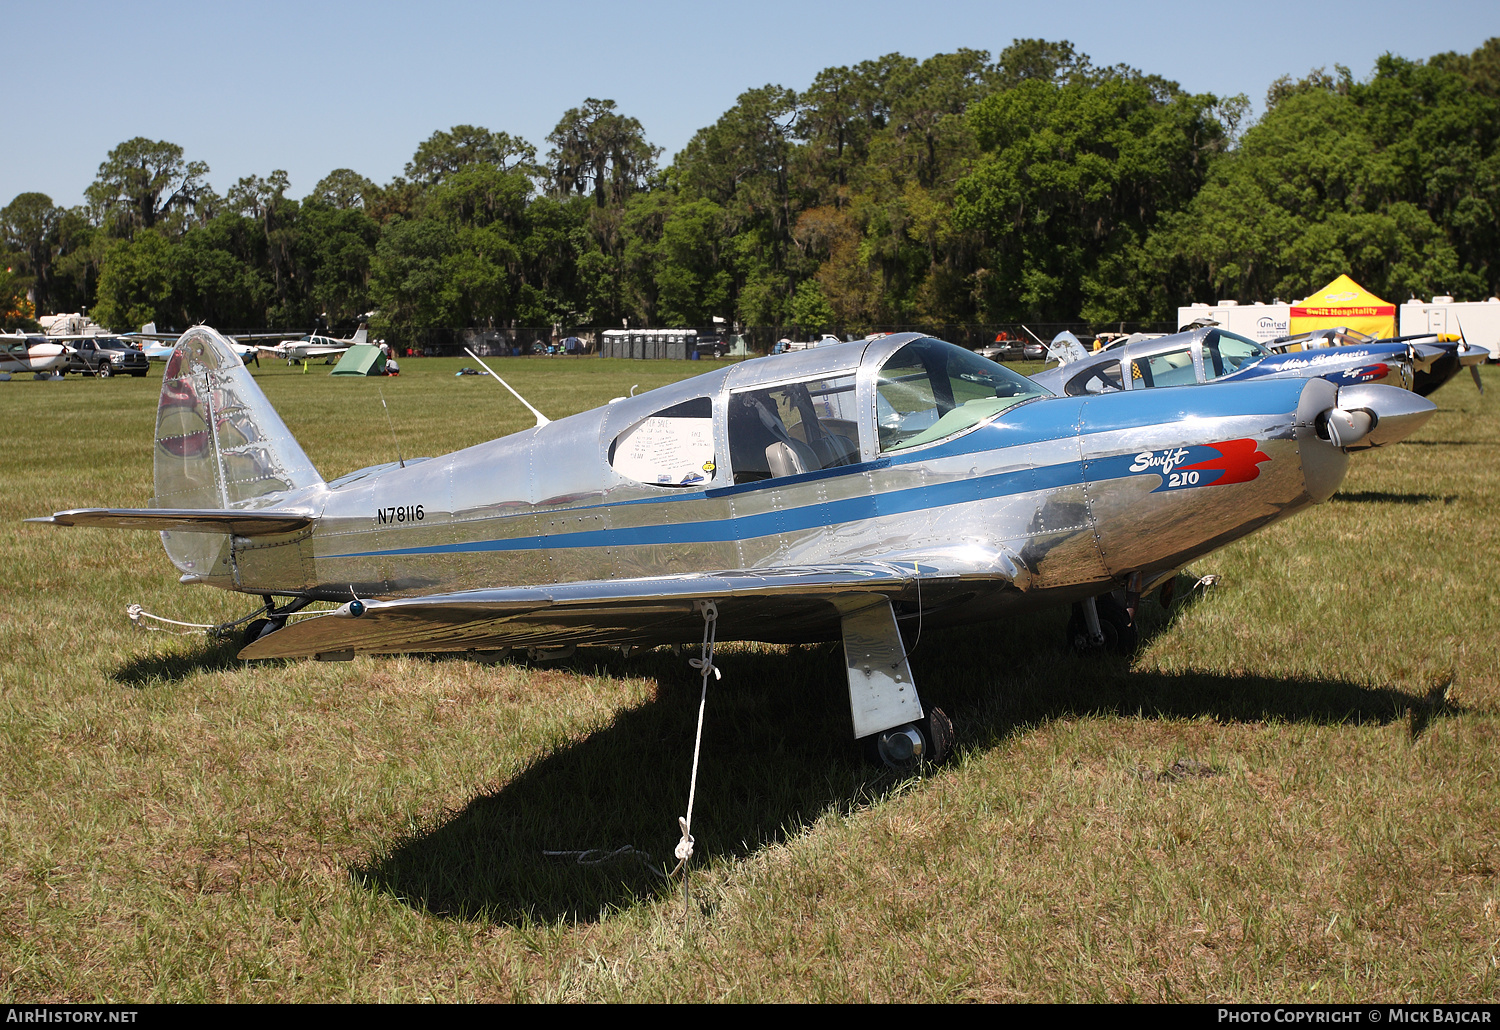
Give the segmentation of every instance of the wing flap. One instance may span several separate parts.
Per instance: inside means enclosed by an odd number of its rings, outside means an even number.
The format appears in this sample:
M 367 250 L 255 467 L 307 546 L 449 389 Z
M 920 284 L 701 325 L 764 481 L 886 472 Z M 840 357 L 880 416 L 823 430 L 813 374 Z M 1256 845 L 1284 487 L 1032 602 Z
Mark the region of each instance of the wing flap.
M 590 581 L 544 587 L 480 590 L 416 598 L 348 603 L 331 613 L 301 620 L 250 643 L 240 653 L 241 658 L 303 657 L 332 652 L 395 653 L 406 651 L 448 651 L 577 643 L 610 645 L 683 642 L 699 639 L 703 624 L 694 602 L 715 600 L 722 619 L 736 625 L 736 639 L 757 639 L 756 629 L 800 625 L 813 632 L 824 623 L 836 627 L 842 613 L 903 592 L 917 573 L 912 569 L 884 563 L 851 564 L 610 581 Z

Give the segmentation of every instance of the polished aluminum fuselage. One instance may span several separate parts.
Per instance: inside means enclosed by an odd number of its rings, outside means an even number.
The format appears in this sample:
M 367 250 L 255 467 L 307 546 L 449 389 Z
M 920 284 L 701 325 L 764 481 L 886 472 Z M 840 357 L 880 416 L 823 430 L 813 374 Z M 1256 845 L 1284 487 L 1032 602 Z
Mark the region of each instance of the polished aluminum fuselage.
M 1204 341 L 1211 329 L 1200 328 L 1123 344 L 1088 354 L 1084 359 L 1045 370 L 1030 377 L 1053 393 L 1081 392 L 1071 384 L 1089 379 L 1088 371 L 1117 363 L 1125 369 L 1168 353 L 1188 351 L 1192 367 L 1181 370 L 1189 375 L 1187 383 L 1223 385 L 1272 378 L 1301 378 L 1324 377 L 1339 385 L 1356 382 L 1384 384 L 1410 389 L 1413 383 L 1411 350 L 1405 342 L 1378 340 L 1356 345 L 1332 347 L 1311 352 L 1273 353 L 1224 374 L 1217 373 L 1209 366 L 1204 352 Z M 1121 378 L 1116 388 L 1128 391 L 1155 388 L 1133 375 Z
M 1327 382 L 1279 380 L 1214 390 L 1179 388 L 1024 402 L 956 437 L 922 447 L 880 454 L 876 422 L 876 373 L 886 358 L 911 339 L 910 335 L 750 361 L 439 458 L 371 470 L 264 499 L 316 517 L 308 529 L 276 536 L 228 537 L 218 553 L 195 558 L 184 579 L 259 594 L 296 594 L 331 600 L 413 597 L 470 590 L 830 566 L 877 559 L 942 572 L 912 585 L 913 597 L 935 622 L 988 619 L 1028 595 L 1064 601 L 1098 594 L 1137 572 L 1148 582 L 1215 548 L 1330 495 L 1343 477 L 1347 455 L 1315 436 L 1313 415 L 1333 403 L 1337 389 Z M 843 373 L 855 376 L 859 463 L 736 486 L 724 411 L 737 391 Z M 691 488 L 654 486 L 620 476 L 610 465 L 610 443 L 651 414 L 698 397 L 713 403 L 716 464 L 711 481 Z M 1174 486 L 1171 471 L 1226 440 L 1246 444 L 1257 456 L 1238 483 Z M 819 639 L 838 633 L 837 612 L 821 620 L 790 608 L 787 617 L 734 628 L 737 636 L 767 640 Z

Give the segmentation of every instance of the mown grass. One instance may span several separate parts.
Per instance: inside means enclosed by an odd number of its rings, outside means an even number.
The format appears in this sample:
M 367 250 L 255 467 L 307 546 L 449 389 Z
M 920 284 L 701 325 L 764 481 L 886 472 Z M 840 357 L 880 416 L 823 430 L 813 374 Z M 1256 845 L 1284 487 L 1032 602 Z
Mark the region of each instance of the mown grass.
M 1130 662 L 1064 656 L 1059 611 L 923 637 L 912 659 L 923 697 L 954 715 L 962 746 L 949 766 L 909 781 L 864 768 L 850 744 L 841 655 L 835 647 L 724 646 L 710 695 L 695 823 L 698 846 L 688 900 L 631 852 L 593 866 L 541 853 L 631 847 L 668 863 L 686 798 L 699 684 L 683 655 L 597 652 L 545 666 L 409 656 L 334 663 L 239 663 L 232 645 L 132 631 L 126 604 L 200 623 L 240 615 L 251 606 L 232 595 L 180 587 L 153 535 L 22 526 L 21 518 L 71 506 L 146 504 L 157 379 L 0 384 L 12 444 L 0 512 L 0 996 L 8 1001 L 621 1000 L 1493 1000 L 1500 980 L 1497 612 L 1497 375 L 1482 400 L 1465 377 L 1436 395 L 1440 411 L 1414 441 L 1358 458 L 1333 501 L 1199 562 L 1221 582 L 1169 612 L 1148 608 L 1142 649 Z M 378 391 L 384 391 L 405 455 L 436 454 L 530 425 L 530 416 L 492 382 L 451 374 L 463 361 L 414 360 L 398 380 L 339 381 L 268 365 L 256 376 L 326 477 L 395 457 Z M 703 370 L 704 365 L 536 359 L 500 361 L 498 370 L 552 417 Z

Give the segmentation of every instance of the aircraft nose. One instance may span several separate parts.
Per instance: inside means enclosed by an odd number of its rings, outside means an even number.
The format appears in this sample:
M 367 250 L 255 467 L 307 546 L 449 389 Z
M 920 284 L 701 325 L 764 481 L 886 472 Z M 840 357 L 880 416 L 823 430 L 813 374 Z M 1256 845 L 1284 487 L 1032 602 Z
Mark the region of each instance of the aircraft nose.
M 1306 493 L 1316 504 L 1327 500 L 1338 489 L 1346 473 L 1350 452 L 1398 442 L 1423 425 L 1437 408 L 1427 399 L 1398 387 L 1375 384 L 1352 385 L 1336 388 L 1325 380 L 1317 379 L 1307 381 L 1297 410 L 1297 435 Z
M 1354 449 L 1364 449 L 1391 444 L 1404 439 L 1426 422 L 1437 408 L 1432 402 L 1412 392 L 1388 385 L 1362 384 L 1339 388 L 1335 405 L 1321 413 L 1318 422 L 1318 435 L 1337 446 Z

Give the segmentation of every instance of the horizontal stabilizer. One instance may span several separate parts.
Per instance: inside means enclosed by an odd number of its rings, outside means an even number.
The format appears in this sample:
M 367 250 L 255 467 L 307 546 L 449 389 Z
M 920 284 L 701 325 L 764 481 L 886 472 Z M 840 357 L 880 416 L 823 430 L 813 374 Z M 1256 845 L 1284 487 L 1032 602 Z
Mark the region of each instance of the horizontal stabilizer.
M 298 531 L 312 525 L 317 517 L 307 513 L 226 509 L 122 509 L 92 508 L 63 511 L 48 517 L 25 520 L 34 523 L 95 528 L 113 528 L 187 532 L 228 533 L 245 537 L 272 535 Z

